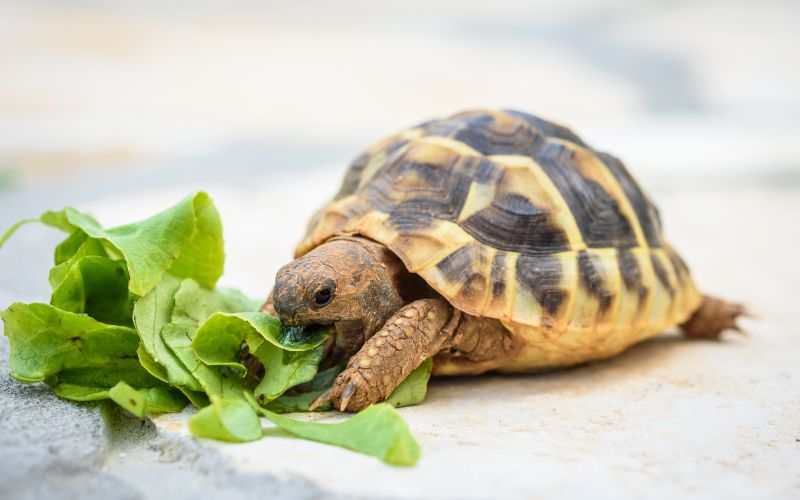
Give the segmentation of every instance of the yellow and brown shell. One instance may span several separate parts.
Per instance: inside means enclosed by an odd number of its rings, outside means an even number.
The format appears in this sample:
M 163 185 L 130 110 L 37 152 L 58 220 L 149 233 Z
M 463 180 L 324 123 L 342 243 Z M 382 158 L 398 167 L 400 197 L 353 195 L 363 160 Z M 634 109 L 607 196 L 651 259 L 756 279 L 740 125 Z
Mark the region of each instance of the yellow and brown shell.
M 417 273 L 455 307 L 471 315 L 497 318 L 513 332 L 542 347 L 518 358 L 508 371 L 552 365 L 563 365 L 608 356 L 635 342 L 685 320 L 699 305 L 701 298 L 681 257 L 665 242 L 657 209 L 617 158 L 591 149 L 569 129 L 521 112 L 476 110 L 425 123 L 379 142 L 353 162 L 336 197 L 312 218 L 307 235 L 295 251 L 298 257 L 337 234 L 354 233 L 376 240 L 391 249 L 412 273 Z

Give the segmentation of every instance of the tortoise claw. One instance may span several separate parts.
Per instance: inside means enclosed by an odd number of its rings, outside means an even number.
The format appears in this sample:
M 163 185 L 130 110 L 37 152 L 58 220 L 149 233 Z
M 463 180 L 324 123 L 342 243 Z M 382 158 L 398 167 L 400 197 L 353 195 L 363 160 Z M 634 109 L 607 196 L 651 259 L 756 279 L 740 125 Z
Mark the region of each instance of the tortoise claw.
M 309 407 L 309 411 L 314 411 L 320 406 L 330 401 L 331 390 L 330 388 L 321 394 L 311 403 Z
M 343 389 L 341 395 L 341 401 L 339 407 L 340 411 L 344 412 L 346 409 L 349 401 L 352 396 L 354 391 L 354 387 L 352 383 L 347 383 Z

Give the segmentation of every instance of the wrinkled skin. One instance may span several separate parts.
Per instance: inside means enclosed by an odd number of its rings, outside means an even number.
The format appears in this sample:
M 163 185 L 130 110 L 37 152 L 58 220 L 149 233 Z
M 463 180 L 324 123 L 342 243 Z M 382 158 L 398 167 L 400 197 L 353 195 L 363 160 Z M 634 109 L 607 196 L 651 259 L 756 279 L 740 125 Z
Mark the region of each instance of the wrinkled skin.
M 429 289 L 421 286 L 396 257 L 383 246 L 368 239 L 346 236 L 333 239 L 283 267 L 277 273 L 275 287 L 263 310 L 276 313 L 286 326 L 333 325 L 336 333 L 326 346 L 324 367 L 350 360 L 330 391 L 317 402 L 329 400 L 342 411 L 358 411 L 387 397 L 421 362 L 442 351 L 452 353 L 459 347 L 452 342 L 465 336 L 455 335 L 458 328 L 467 333 L 465 342 L 473 350 L 478 343 L 474 337 L 477 333 L 477 328 L 463 328 L 465 316 Z M 506 345 L 500 342 L 500 351 Z

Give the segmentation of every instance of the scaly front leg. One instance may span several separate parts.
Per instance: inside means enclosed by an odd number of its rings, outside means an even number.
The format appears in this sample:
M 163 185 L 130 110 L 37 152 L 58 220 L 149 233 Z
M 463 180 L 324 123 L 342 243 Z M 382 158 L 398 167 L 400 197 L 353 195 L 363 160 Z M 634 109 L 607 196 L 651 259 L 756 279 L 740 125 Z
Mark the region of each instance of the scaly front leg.
M 329 399 L 335 407 L 343 411 L 358 411 L 389 396 L 398 385 L 416 368 L 428 358 L 438 353 L 445 341 L 451 337 L 460 317 L 460 312 L 456 311 L 446 301 L 439 299 L 423 299 L 411 303 L 398 310 L 376 334 L 372 336 L 350 360 L 347 367 L 336 379 L 329 393 L 321 396 L 315 405 Z

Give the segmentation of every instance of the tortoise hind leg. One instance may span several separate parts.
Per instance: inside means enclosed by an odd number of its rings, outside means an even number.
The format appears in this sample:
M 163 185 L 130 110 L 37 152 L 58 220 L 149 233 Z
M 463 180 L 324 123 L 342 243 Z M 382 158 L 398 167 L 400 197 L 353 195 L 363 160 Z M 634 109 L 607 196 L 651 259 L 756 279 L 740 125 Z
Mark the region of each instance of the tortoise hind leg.
M 741 331 L 736 320 L 743 315 L 748 315 L 744 305 L 727 302 L 713 297 L 704 295 L 701 305 L 687 321 L 680 325 L 686 336 L 693 338 L 718 339 L 724 331 L 729 329 Z
M 454 335 L 443 345 L 443 349 L 436 355 L 433 370 L 434 375 L 475 375 L 502 368 L 519 351 L 519 343 L 514 341 L 511 333 L 501 322 L 494 318 L 480 317 L 463 314 Z

